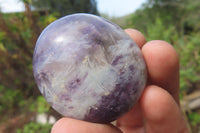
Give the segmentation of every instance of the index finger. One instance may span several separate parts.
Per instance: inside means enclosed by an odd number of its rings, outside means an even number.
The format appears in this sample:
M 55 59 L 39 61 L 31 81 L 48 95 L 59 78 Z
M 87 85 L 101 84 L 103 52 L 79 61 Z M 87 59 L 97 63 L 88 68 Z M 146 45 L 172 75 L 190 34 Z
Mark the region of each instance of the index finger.
M 171 44 L 168 43 L 164 41 L 158 40 L 154 40 L 146 43 L 146 39 L 142 33 L 134 29 L 126 29 L 125 31 L 137 44 L 141 49 L 147 66 L 148 72 L 148 84 L 153 84 L 161 87 L 166 89 L 173 97 L 176 101 L 178 104 L 179 102 L 179 57 L 176 51 Z
M 137 30 L 133 29 L 125 29 L 125 31 L 136 43 L 140 48 L 141 49 L 146 42 L 146 40 L 143 34 Z
M 179 102 L 179 58 L 177 53 L 173 46 L 168 43 L 164 41 L 159 40 L 155 40 L 153 41 L 147 42 L 142 48 L 142 52 L 144 56 L 145 61 L 147 66 L 148 72 L 148 84 L 160 86 L 161 88 L 165 88 L 173 97 L 178 104 Z

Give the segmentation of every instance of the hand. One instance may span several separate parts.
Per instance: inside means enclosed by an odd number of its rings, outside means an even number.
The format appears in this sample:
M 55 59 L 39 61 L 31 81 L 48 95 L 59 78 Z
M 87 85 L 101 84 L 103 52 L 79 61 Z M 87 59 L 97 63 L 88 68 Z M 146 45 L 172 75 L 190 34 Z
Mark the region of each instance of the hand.
M 127 133 L 188 133 L 187 125 L 182 116 L 179 105 L 179 60 L 178 55 L 172 46 L 166 42 L 157 40 L 148 42 L 146 44 L 145 38 L 139 31 L 132 29 L 125 29 L 126 33 L 136 42 L 141 49 L 145 59 L 147 65 L 148 71 L 148 82 L 140 99 L 136 105 L 129 112 L 118 119 L 116 127 L 110 124 L 100 124 L 87 122 L 73 119 L 69 118 L 63 118 L 56 122 L 53 127 L 51 132 L 54 133 L 122 133 L 120 132 Z

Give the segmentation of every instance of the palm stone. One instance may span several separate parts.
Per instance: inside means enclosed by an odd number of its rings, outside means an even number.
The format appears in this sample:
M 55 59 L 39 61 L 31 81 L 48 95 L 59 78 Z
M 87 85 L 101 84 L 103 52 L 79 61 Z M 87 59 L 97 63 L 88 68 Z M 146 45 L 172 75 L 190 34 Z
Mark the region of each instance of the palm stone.
M 55 21 L 46 27 L 38 38 L 35 48 L 33 59 L 33 71 L 35 80 L 40 91 L 50 105 L 59 113 L 67 117 L 98 123 L 108 123 L 118 118 L 131 109 L 140 97 L 145 86 L 147 77 L 146 66 L 140 49 L 134 41 L 118 26 L 101 17 L 89 14 L 73 14 L 61 18 Z

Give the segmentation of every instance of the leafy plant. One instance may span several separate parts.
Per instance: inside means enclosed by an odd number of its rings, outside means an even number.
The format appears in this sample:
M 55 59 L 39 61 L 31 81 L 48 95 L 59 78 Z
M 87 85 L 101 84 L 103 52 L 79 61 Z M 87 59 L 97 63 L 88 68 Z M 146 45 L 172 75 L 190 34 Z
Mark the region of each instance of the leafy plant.
M 0 112 L 2 112 L 6 110 L 7 113 L 12 112 L 14 112 L 14 107 L 15 109 L 18 105 L 18 102 L 22 100 L 22 95 L 19 90 L 12 90 L 3 86 L 4 85 L 0 85 L 0 99 L 1 97 L 0 106 L 1 104 L 0 108 Z
M 16 133 L 49 133 L 51 129 L 52 125 L 50 124 L 42 124 L 34 122 L 30 122 L 30 123 L 25 124 L 23 128 L 22 129 L 18 129 L 17 128 Z
M 176 31 L 174 26 L 170 25 L 164 25 L 164 23 L 163 23 L 161 18 L 157 17 L 155 23 L 151 24 L 150 23 L 147 27 L 147 39 L 150 40 L 164 40 L 170 43 L 174 43 L 174 41 L 178 39 L 178 35 Z
M 200 81 L 200 45 L 199 46 L 200 39 L 200 35 L 198 34 L 191 34 L 193 35 L 186 36 L 184 37 L 184 41 L 178 43 L 180 44 L 176 46 L 177 51 L 178 50 L 180 57 L 180 87 L 182 91 L 190 89 L 190 91 L 194 90 L 197 83 L 198 84 Z
M 49 111 L 50 107 L 50 106 L 47 102 L 43 96 L 38 96 L 36 101 L 30 105 L 30 111 L 32 112 L 45 113 Z
M 200 114 L 198 113 L 190 113 L 188 117 L 189 117 L 189 120 L 192 125 L 195 126 L 198 124 L 200 124 Z

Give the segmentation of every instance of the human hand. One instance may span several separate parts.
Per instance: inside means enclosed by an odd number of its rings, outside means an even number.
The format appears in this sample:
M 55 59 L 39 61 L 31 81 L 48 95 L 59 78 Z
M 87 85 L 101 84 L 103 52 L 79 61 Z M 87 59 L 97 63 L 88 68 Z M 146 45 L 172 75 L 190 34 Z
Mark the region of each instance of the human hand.
M 179 103 L 179 60 L 178 55 L 172 46 L 166 42 L 157 40 L 151 41 L 146 43 L 145 37 L 138 31 L 133 29 L 125 29 L 126 33 L 136 42 L 141 49 L 147 66 L 148 72 L 148 82 L 138 103 L 126 114 L 121 117 L 117 121 L 116 127 L 110 124 L 104 124 L 92 123 L 74 119 L 68 118 L 63 118 L 56 122 L 53 127 L 51 133 L 114 133 L 171 133 L 189 133 L 188 129 L 180 110 Z

